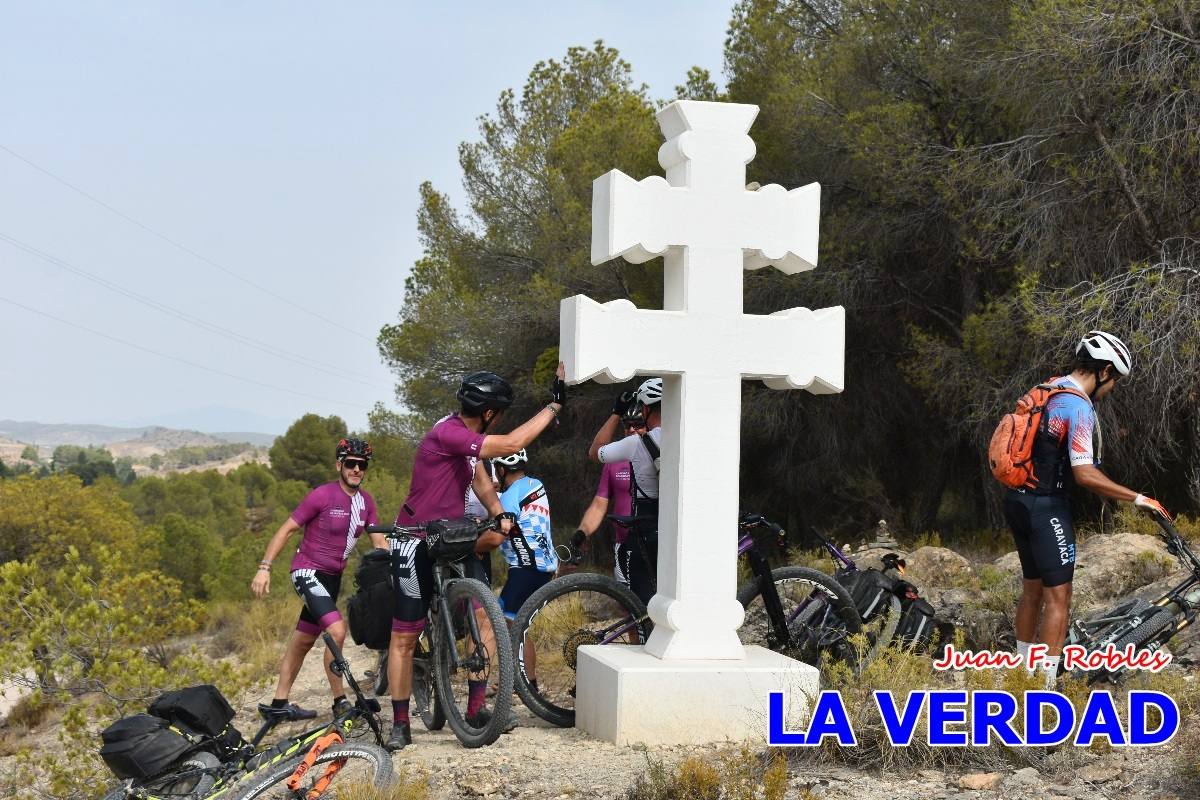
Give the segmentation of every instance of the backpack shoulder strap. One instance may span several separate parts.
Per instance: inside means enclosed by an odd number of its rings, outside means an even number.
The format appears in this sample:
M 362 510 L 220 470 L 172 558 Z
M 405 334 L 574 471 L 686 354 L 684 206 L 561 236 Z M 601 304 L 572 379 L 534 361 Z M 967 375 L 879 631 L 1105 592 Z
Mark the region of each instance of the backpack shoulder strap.
M 648 433 L 646 434 L 641 434 L 640 437 L 643 443 L 651 457 L 656 463 L 660 457 L 660 449 Z

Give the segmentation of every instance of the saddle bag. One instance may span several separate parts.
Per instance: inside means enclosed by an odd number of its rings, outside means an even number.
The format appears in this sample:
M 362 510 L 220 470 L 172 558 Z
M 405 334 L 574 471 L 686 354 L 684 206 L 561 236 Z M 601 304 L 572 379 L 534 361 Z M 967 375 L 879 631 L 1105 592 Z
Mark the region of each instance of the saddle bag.
M 181 723 L 190 730 L 215 737 L 224 733 L 235 715 L 234 709 L 215 686 L 206 684 L 182 689 L 165 693 L 150 704 L 148 712 L 152 715 L 173 723 Z
M 896 591 L 896 580 L 873 568 L 859 571 L 840 570 L 835 577 L 850 593 L 862 622 L 868 622 L 887 610 L 890 598 Z
M 435 520 L 426 525 L 426 542 L 431 557 L 436 560 L 446 562 L 458 561 L 473 553 L 478 534 L 479 523 L 470 517 Z
M 150 714 L 139 714 L 118 720 L 101 732 L 102 744 L 100 752 L 101 758 L 118 778 L 135 778 L 142 779 L 152 777 L 164 771 L 193 748 L 193 743 L 179 731 L 172 728 L 166 720 Z
M 922 650 L 928 649 L 936 629 L 935 610 L 929 602 L 919 596 L 915 587 L 907 582 L 898 581 L 897 595 L 901 598 L 901 613 L 894 640 L 905 646 Z
M 381 583 L 386 583 L 390 580 L 391 558 L 390 553 L 380 550 L 373 550 L 363 556 L 355 572 L 354 578 L 356 589 L 362 591 L 369 589 Z
M 391 585 L 386 580 L 360 589 L 347 602 L 348 625 L 351 636 L 356 644 L 375 650 L 387 650 L 390 641 L 393 600 Z

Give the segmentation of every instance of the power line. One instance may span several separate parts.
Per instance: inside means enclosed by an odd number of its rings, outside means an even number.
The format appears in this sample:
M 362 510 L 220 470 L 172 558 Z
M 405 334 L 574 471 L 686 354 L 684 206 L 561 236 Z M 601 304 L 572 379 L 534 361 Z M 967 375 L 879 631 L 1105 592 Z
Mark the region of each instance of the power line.
M 119 217 L 198 260 L 275 299 L 295 309 L 324 322 L 340 330 L 368 341 L 374 342 L 374 338 L 361 332 L 347 328 L 343 322 L 339 322 L 298 304 L 266 287 L 261 285 L 210 259 L 121 211 L 102 200 L 0 143 L 0 149 L 34 169 Z
M 0 295 L 0 302 L 4 302 L 29 312 L 81 330 L 93 335 L 163 358 L 181 363 L 194 368 L 264 388 L 287 393 L 323 402 L 338 404 L 368 411 L 369 407 L 339 399 L 332 399 L 310 394 L 293 389 L 270 384 L 203 365 L 184 358 L 155 350 L 133 342 L 110 335 L 18 302 Z
M 39 259 L 165 314 L 226 338 L 268 354 L 335 377 L 380 389 L 391 388 L 363 378 L 367 376 L 347 371 L 340 367 L 292 353 L 244 335 L 143 295 L 74 265 L 60 258 L 0 232 L 0 240 Z

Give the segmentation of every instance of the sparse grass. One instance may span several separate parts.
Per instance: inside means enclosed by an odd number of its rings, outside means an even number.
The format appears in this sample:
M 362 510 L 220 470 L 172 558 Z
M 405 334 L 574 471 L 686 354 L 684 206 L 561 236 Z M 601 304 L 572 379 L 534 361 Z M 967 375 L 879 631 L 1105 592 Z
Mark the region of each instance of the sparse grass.
M 221 602 L 210 607 L 207 623 L 207 632 L 212 636 L 211 653 L 215 658 L 236 655 L 238 661 L 247 667 L 251 675 L 269 676 L 275 673 L 286 641 L 295 626 L 299 611 L 299 602 L 293 593 L 278 589 L 265 598 L 240 602 Z
M 671 769 L 661 760 L 649 759 L 647 769 L 626 792 L 624 800 L 783 800 L 787 791 L 788 773 L 787 761 L 779 750 L 755 751 L 745 745 L 714 760 L 693 756 L 684 759 Z
M 976 574 L 979 591 L 967 605 L 971 608 L 993 611 L 1009 614 L 1014 613 L 1021 595 L 1021 582 L 1017 574 L 1008 572 L 988 564 L 979 565 Z
M 423 772 L 410 773 L 401 769 L 397 774 L 393 783 L 383 790 L 367 783 L 356 783 L 341 785 L 335 782 L 333 796 L 334 800 L 428 800 L 430 794 L 428 776 Z

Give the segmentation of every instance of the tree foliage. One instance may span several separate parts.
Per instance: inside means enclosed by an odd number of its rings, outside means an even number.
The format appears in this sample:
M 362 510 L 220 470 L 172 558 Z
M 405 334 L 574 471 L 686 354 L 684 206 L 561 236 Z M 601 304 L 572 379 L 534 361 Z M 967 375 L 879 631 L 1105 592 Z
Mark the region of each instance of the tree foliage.
M 977 528 L 998 523 L 995 487 L 981 453 L 995 420 L 1029 384 L 1062 370 L 1081 334 L 1094 326 L 1113 330 L 1134 348 L 1135 372 L 1101 410 L 1109 447 L 1105 464 L 1120 481 L 1163 496 L 1171 508 L 1200 508 L 1200 416 L 1195 409 L 1200 341 L 1195 283 L 1200 249 L 1199 137 L 1200 11 L 1172 0 L 981 0 L 742 0 L 734 8 L 725 50 L 727 86 L 722 96 L 704 70 L 690 70 L 676 96 L 755 103 L 762 109 L 752 132 L 758 149 L 747 179 L 785 186 L 822 183 L 820 269 L 800 277 L 764 270 L 746 275 L 745 308 L 752 313 L 841 304 L 847 308 L 847 389 L 840 397 L 819 397 L 744 387 L 742 504 L 763 509 L 801 531 L 811 523 L 862 525 L 884 516 L 900 529 Z M 521 400 L 510 416 L 519 421 L 544 398 L 533 374 L 556 351 L 558 299 L 575 293 L 657 307 L 660 263 L 589 265 L 590 180 L 615 167 L 637 178 L 657 173 L 655 103 L 612 49 L 599 44 L 535 66 L 521 92 L 506 91 L 459 154 L 468 204 L 461 211 L 426 184 L 418 220 L 425 252 L 410 278 L 398 321 L 379 335 L 380 351 L 399 376 L 398 395 L 423 426 L 453 408 L 453 385 L 470 369 L 489 368 L 514 379 Z M 535 445 L 542 474 L 568 517 L 590 496 L 592 473 L 583 463 L 586 444 L 607 409 L 608 390 L 585 386 L 558 434 Z
M 298 480 L 314 487 L 331 479 L 335 461 L 335 446 L 339 440 L 348 436 L 348 430 L 345 422 L 338 416 L 322 417 L 316 414 L 306 414 L 293 423 L 284 434 L 276 439 L 269 451 L 272 472 L 281 480 Z

